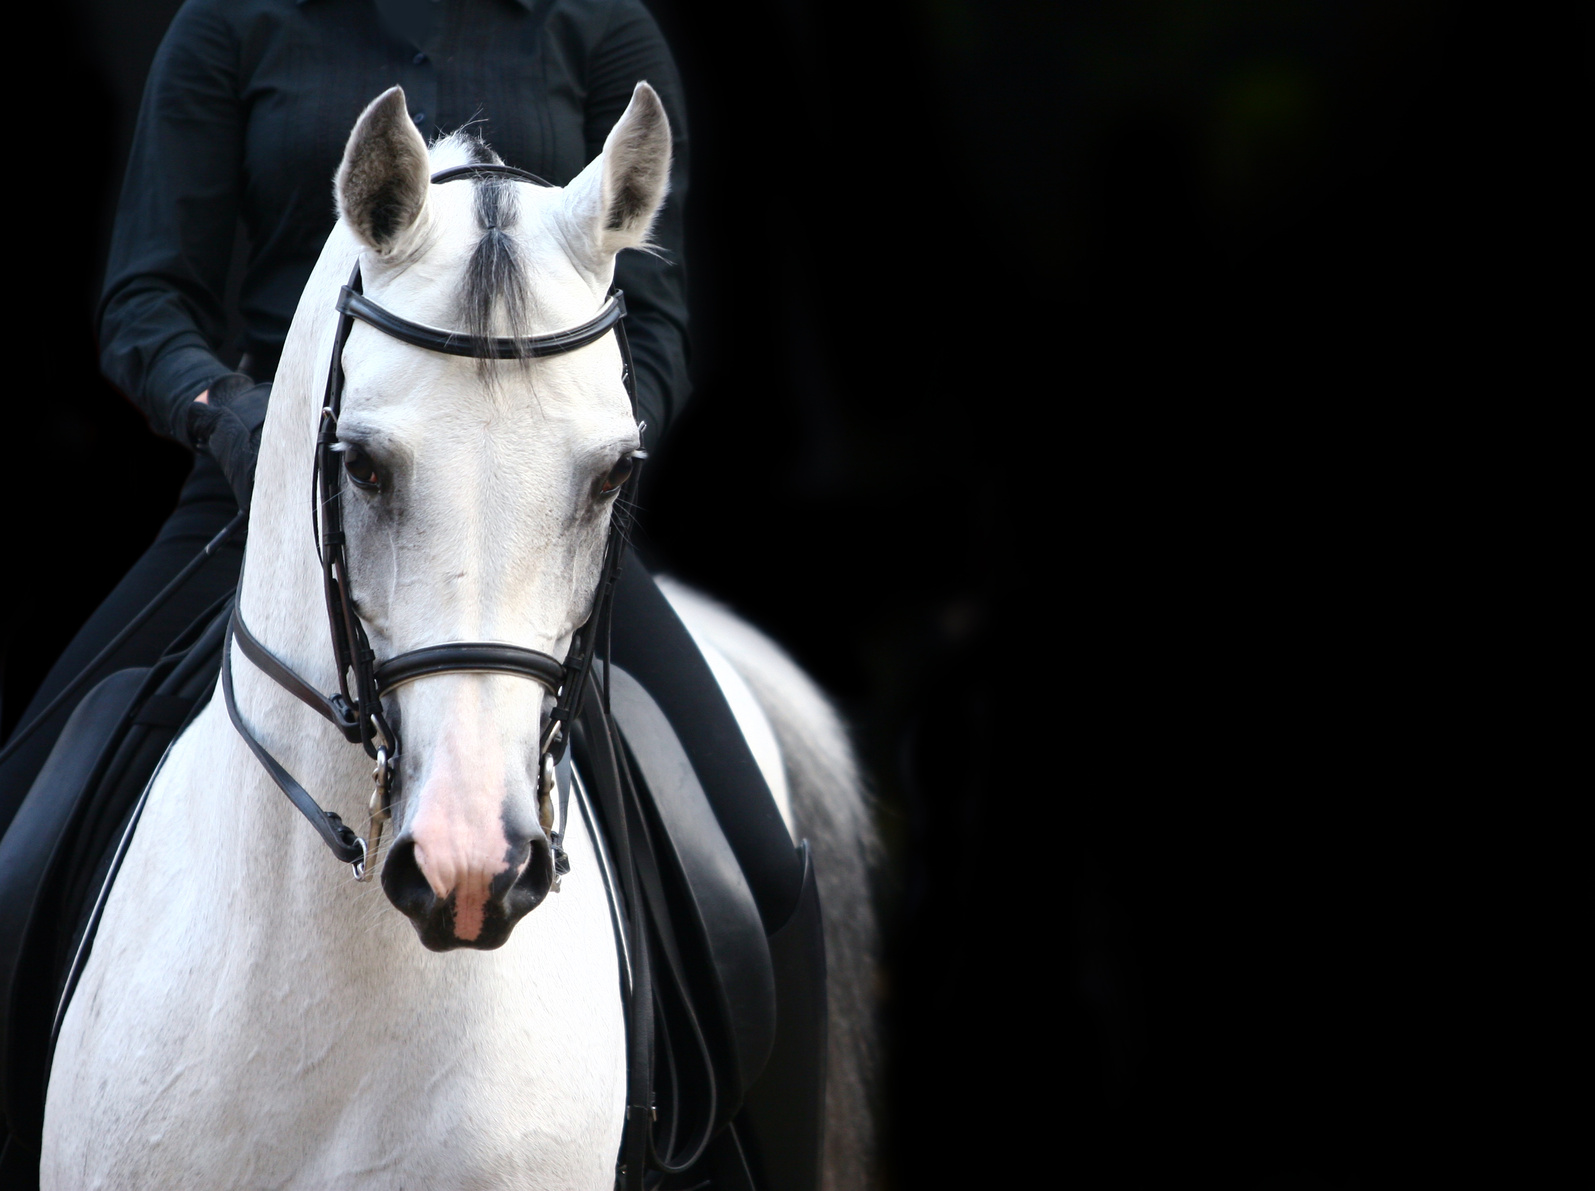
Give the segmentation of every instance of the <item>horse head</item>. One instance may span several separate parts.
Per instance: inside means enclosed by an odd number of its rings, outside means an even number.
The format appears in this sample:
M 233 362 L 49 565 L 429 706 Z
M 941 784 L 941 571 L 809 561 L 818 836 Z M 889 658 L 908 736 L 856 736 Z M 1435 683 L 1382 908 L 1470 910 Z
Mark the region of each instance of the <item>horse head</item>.
M 356 323 L 343 350 L 344 396 L 338 427 L 350 596 L 378 659 L 443 642 L 501 642 L 563 658 L 592 610 L 616 500 L 641 444 L 614 335 L 547 359 L 478 359 L 425 350 Z M 549 334 L 589 321 L 607 299 L 618 251 L 644 246 L 668 183 L 672 133 L 657 94 L 641 82 L 598 157 L 566 187 L 543 187 L 496 174 L 440 186 L 429 181 L 435 169 L 499 160 L 479 141 L 458 133 L 428 149 L 408 115 L 403 92 L 394 87 L 367 107 L 353 130 L 336 180 L 339 216 L 359 242 L 365 295 L 403 318 L 479 338 Z M 552 813 L 540 791 L 540 740 L 555 699 L 545 688 L 520 676 L 477 672 L 436 674 L 402 686 L 387 697 L 387 714 L 404 739 L 394 784 L 392 841 L 382 868 L 382 888 L 431 949 L 498 947 L 553 885 Z

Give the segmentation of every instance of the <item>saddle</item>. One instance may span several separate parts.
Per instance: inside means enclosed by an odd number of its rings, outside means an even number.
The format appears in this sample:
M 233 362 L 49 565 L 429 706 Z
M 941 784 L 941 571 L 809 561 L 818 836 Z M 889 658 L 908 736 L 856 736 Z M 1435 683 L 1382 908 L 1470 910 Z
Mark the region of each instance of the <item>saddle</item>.
M 610 709 L 636 798 L 626 797 L 607 762 L 606 725 L 594 706 L 574 723 L 571 745 L 557 770 L 562 805 L 571 793 L 607 853 L 621 824 L 642 878 L 644 905 L 628 905 L 620 883 L 607 879 L 622 955 L 619 979 L 630 979 L 623 941 L 633 914 L 647 914 L 653 934 L 656 1127 L 710 1139 L 690 1167 L 667 1175 L 649 1172 L 648 1187 L 737 1191 L 816 1191 L 820 1175 L 826 1022 L 825 965 L 817 889 L 807 844 L 802 844 L 803 890 L 790 920 L 767 936 L 741 866 L 672 726 L 647 691 L 620 668 L 608 671 Z M 0 844 L 0 1098 L 7 1135 L 0 1156 L 0 1185 L 36 1187 L 45 1097 L 57 1032 L 90 952 L 103 906 L 137 823 L 145 795 L 171 743 L 205 705 L 217 683 L 233 600 L 229 595 L 185 632 L 154 666 L 113 672 L 82 697 Z

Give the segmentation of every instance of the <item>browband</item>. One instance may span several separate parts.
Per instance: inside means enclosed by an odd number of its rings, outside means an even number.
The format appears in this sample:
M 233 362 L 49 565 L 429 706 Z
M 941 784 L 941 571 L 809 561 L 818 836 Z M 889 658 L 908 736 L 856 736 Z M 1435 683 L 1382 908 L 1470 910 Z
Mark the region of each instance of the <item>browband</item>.
M 337 310 L 408 344 L 441 353 L 474 358 L 505 359 L 540 358 L 572 351 L 591 343 L 611 330 L 626 314 L 623 294 L 616 290 L 594 318 L 574 328 L 542 336 L 477 338 L 407 320 L 370 301 L 361 293 L 345 285 L 336 304 Z M 463 178 L 503 176 L 549 188 L 553 184 L 527 171 L 498 163 L 478 163 L 452 167 L 433 174 L 430 180 L 435 185 Z
M 533 183 L 545 187 L 552 187 L 553 184 L 534 174 L 511 166 L 495 163 L 477 163 L 447 168 L 432 175 L 430 179 L 431 183 L 438 184 L 462 178 L 474 178 L 484 176 L 504 176 Z
M 592 319 L 570 330 L 535 336 L 479 338 L 410 321 L 385 309 L 346 285 L 341 291 L 336 306 L 338 312 L 357 319 L 394 338 L 411 345 L 440 353 L 474 358 L 513 359 L 539 358 L 567 353 L 592 343 L 613 329 L 627 313 L 623 294 L 616 290 Z

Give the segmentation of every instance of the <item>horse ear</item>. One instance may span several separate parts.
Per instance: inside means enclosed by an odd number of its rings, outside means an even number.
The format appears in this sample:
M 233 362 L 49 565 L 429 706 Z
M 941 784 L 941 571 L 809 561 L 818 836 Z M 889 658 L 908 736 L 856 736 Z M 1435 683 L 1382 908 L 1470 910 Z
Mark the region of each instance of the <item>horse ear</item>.
M 405 95 L 401 88 L 395 85 L 370 103 L 358 119 L 348 141 L 335 183 L 339 212 L 362 242 L 383 255 L 391 252 L 418 223 L 425 207 L 429 187 L 430 167 L 426 144 L 409 116 Z
M 565 202 L 568 212 L 582 238 L 591 245 L 598 262 L 604 263 L 621 249 L 645 246 L 654 220 L 668 192 L 672 145 L 670 125 L 658 95 L 647 82 L 639 82 L 625 111 L 609 133 L 603 151 L 567 186 Z

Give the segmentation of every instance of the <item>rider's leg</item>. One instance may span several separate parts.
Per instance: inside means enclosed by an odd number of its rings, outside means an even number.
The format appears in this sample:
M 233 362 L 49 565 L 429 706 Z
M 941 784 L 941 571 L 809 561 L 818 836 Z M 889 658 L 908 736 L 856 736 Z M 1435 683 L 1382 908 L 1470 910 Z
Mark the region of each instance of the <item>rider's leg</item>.
M 692 637 L 636 556 L 628 552 L 616 586 L 613 622 L 612 655 L 615 665 L 629 672 L 654 698 L 678 735 L 748 881 L 768 933 L 785 924 L 796 906 L 802 879 L 801 865 L 784 821 L 726 699 Z
M 51 701 L 238 512 L 230 486 L 217 465 L 202 455 L 184 485 L 177 508 L 162 527 L 156 539 L 76 635 L 46 677 L 16 725 L 21 730 Z M 85 693 L 99 679 L 121 668 L 153 664 L 172 640 L 236 583 L 242 556 L 241 532 L 202 565 L 148 622 L 103 663 L 79 689 Z M 10 821 L 78 700 L 71 698 L 32 731 L 0 765 L 0 834 Z

